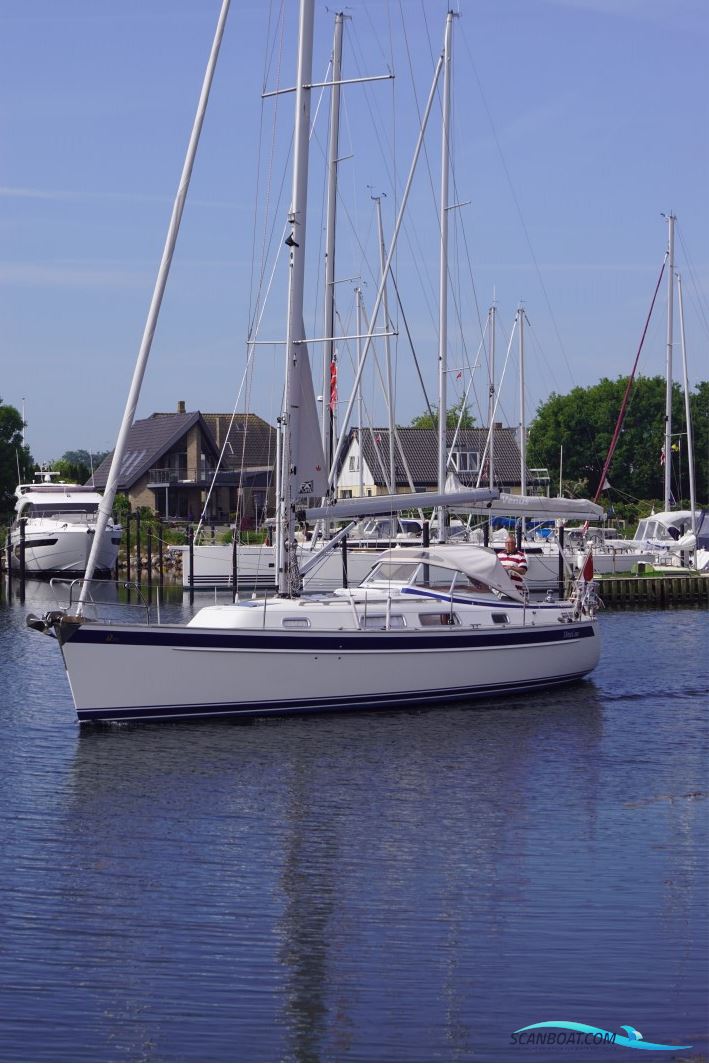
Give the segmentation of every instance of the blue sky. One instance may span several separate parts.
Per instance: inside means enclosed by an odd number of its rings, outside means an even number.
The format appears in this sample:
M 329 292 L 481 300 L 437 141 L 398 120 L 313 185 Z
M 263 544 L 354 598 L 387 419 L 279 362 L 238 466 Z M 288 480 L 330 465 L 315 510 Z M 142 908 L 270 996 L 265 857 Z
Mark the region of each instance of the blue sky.
M 498 370 L 517 305 L 522 300 L 529 318 L 525 393 L 529 419 L 547 394 L 629 371 L 668 239 L 662 211 L 678 215 L 677 261 L 685 293 L 690 380 L 708 378 L 709 215 L 708 8 L 696 0 L 461 0 L 454 38 L 454 188 L 451 218 L 451 399 L 467 384 L 480 339 L 479 323 L 494 295 L 499 310 Z M 72 448 L 109 449 L 117 434 L 219 8 L 218 0 L 26 0 L 22 3 L 0 5 L 0 398 L 26 411 L 28 443 L 36 459 L 49 460 Z M 292 95 L 261 103 L 261 87 L 290 86 L 294 76 L 295 2 L 272 3 L 233 3 L 177 250 L 138 414 L 177 408 L 230 411 L 237 399 L 245 367 L 245 345 L 262 258 L 270 275 L 288 205 Z M 339 331 L 354 331 L 354 287 L 361 283 L 369 307 L 377 290 L 372 191 L 383 194 L 385 232 L 390 235 L 442 35 L 447 5 L 436 0 L 354 0 L 348 5 L 343 76 L 395 72 L 395 80 L 345 88 L 337 262 Z M 439 111 L 433 117 L 397 254 L 396 281 L 430 396 L 435 394 Z M 322 188 L 328 100 L 322 100 L 312 139 L 307 329 L 322 337 Z M 239 402 L 273 422 L 278 411 L 283 348 L 259 346 Z M 400 337 L 395 342 L 398 420 L 403 424 L 425 407 L 399 311 L 391 306 Z M 280 256 L 260 330 L 262 339 L 283 338 L 285 257 Z M 646 373 L 664 373 L 666 296 L 663 288 L 640 369 Z M 332 7 L 317 3 L 314 79 L 326 75 L 332 31 Z M 514 425 L 519 416 L 516 360 L 501 386 L 501 421 Z M 374 423 L 384 423 L 384 406 L 373 371 L 366 378 L 366 408 Z M 478 416 L 487 388 L 485 365 L 475 372 L 471 403 Z M 340 346 L 341 398 L 345 398 L 351 349 Z

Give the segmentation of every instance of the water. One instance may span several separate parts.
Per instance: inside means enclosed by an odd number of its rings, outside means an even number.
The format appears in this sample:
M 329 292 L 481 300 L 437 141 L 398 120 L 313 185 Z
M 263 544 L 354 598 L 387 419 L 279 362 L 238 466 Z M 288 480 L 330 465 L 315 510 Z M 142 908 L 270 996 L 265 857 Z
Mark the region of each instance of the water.
M 3 849 L 0 861 L 0 1059 L 25 1061 L 454 1060 L 706 1060 L 708 968 L 706 714 L 709 685 L 709 620 L 706 612 L 691 610 L 602 614 L 604 658 L 591 680 L 549 693 L 454 708 L 234 722 L 226 721 L 79 729 L 55 642 L 24 628 L 24 614 L 48 608 L 48 588 L 34 585 L 24 606 L 0 600 Z M 675 1052 L 512 1045 L 510 1033 L 527 1024 L 560 1018 L 618 1031 L 624 1023 L 639 1029 L 647 1041 L 693 1047 Z

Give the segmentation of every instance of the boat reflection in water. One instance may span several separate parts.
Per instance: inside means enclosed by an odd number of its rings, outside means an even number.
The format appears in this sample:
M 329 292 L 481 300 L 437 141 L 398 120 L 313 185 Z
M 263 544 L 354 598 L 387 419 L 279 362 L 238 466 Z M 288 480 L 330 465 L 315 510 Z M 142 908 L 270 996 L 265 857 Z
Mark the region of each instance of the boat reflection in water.
M 501 1009 L 524 1014 L 533 991 L 516 973 L 520 923 L 533 938 L 542 932 L 553 952 L 581 915 L 593 885 L 535 880 L 536 849 L 556 811 L 545 806 L 550 779 L 570 797 L 563 830 L 576 834 L 576 859 L 593 854 L 600 790 L 598 746 L 602 737 L 602 713 L 594 686 L 586 681 L 564 690 L 467 711 L 456 708 L 362 715 L 359 728 L 347 717 L 295 717 L 236 724 L 224 721 L 80 732 L 61 831 L 67 848 L 57 903 L 57 917 L 71 928 L 72 965 L 83 974 L 76 1006 L 94 1029 L 90 1041 L 163 1057 L 199 1053 L 216 1059 L 335 1059 L 368 1056 L 363 1031 L 390 1057 L 416 1059 L 417 1046 L 431 1046 L 432 1059 L 471 1054 Z

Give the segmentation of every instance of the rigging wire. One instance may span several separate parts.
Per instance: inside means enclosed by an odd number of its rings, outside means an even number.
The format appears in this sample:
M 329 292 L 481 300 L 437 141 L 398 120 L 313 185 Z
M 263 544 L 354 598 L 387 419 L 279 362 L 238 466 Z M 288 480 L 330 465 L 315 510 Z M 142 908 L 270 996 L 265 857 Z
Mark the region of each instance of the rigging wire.
M 679 223 L 675 219 L 675 231 L 679 237 L 680 243 L 683 250 L 692 283 L 695 307 L 699 316 L 702 320 L 706 331 L 709 332 L 709 320 L 706 302 L 706 297 L 702 291 L 698 278 L 697 272 L 690 257 L 687 247 L 685 243 Z
M 598 487 L 592 502 L 597 502 L 603 489 L 612 461 L 625 415 L 640 356 L 647 332 L 661 282 L 667 263 L 668 257 L 666 253 L 652 299 L 631 373 L 629 377 L 608 453 L 601 474 Z M 667 455 L 666 460 L 671 462 L 671 455 Z
M 463 27 L 461 27 L 461 36 L 465 46 L 475 80 L 477 84 L 483 106 L 501 162 L 502 166 L 519 219 L 541 289 L 543 293 L 546 305 L 561 352 L 572 384 L 574 384 L 574 379 L 567 354 L 553 310 L 551 302 L 533 246 L 520 204 L 502 148 L 492 116 L 473 57 L 471 48 Z

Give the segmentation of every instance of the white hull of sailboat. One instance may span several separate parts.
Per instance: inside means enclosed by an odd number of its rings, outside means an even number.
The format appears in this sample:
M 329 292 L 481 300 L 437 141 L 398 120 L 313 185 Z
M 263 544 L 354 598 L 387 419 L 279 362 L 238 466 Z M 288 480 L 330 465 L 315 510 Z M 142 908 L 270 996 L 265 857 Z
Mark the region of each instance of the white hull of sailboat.
M 298 631 L 279 634 L 255 630 L 196 629 L 173 626 L 106 625 L 86 622 L 75 627 L 66 618 L 60 636 L 64 660 L 79 721 L 168 719 L 386 707 L 453 701 L 551 686 L 580 678 L 596 666 L 600 653 L 598 632 L 594 621 L 490 631 L 460 630 L 372 633 L 368 632 Z
M 193 549 L 193 564 L 191 568 L 189 549 L 185 547 L 176 548 L 182 555 L 182 583 L 184 589 L 231 589 L 234 585 L 234 568 L 233 549 L 230 544 L 197 545 Z M 236 586 L 244 590 L 268 590 L 274 588 L 276 581 L 276 555 L 274 546 L 241 544 L 237 546 L 236 569 Z M 340 548 L 329 553 L 303 580 L 304 591 L 330 591 L 343 585 L 343 563 Z M 349 550 L 347 556 L 347 578 L 349 583 L 358 584 L 367 574 L 377 559 L 379 552 Z M 298 559 L 301 566 L 313 557 L 313 552 L 305 546 L 298 549 Z
M 594 575 L 630 574 L 639 563 L 649 563 L 653 560 L 653 556 L 650 552 L 643 550 L 619 550 L 608 549 L 604 550 L 594 550 L 592 555 Z M 576 570 L 581 571 L 587 556 L 586 552 L 580 551 L 575 553 L 574 562 Z
M 233 585 L 233 553 L 231 545 L 216 544 L 193 547 L 193 565 L 190 569 L 189 549 L 185 547 L 178 548 L 182 556 L 182 581 L 184 589 L 231 589 Z M 236 585 L 243 590 L 266 590 L 274 586 L 276 567 L 275 547 L 269 546 L 239 545 L 237 549 L 236 570 Z M 558 550 L 544 550 L 540 548 L 526 548 L 528 567 L 525 583 L 530 591 L 538 593 L 557 588 L 559 584 L 559 567 Z M 343 568 L 341 550 L 333 549 L 303 580 L 304 590 L 309 592 L 333 590 L 343 585 Z M 349 548 L 347 555 L 347 578 L 351 585 L 359 584 L 366 576 L 383 550 L 389 547 L 388 542 L 379 549 L 358 550 Z M 306 546 L 298 549 L 298 561 L 301 566 L 314 556 Z M 401 547 L 408 546 L 407 542 L 402 540 Z

